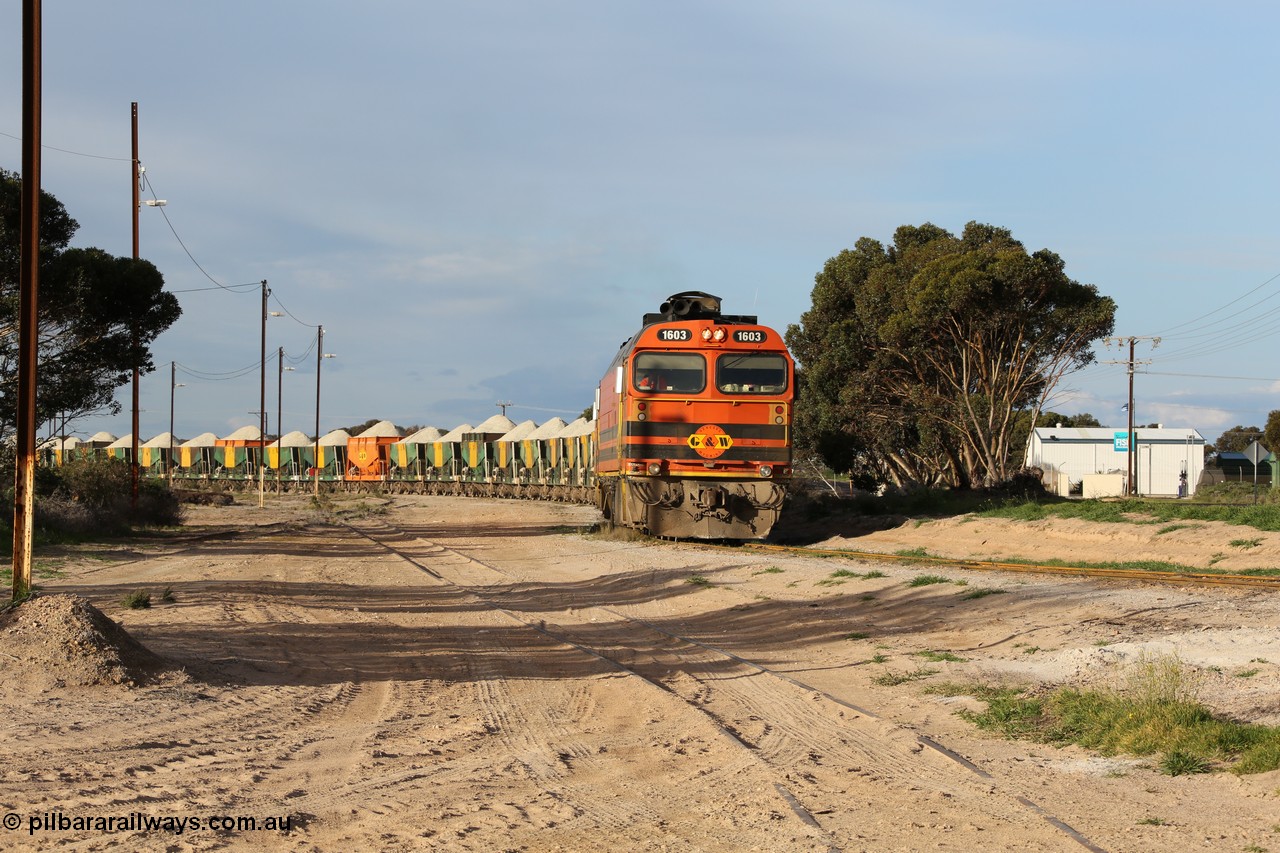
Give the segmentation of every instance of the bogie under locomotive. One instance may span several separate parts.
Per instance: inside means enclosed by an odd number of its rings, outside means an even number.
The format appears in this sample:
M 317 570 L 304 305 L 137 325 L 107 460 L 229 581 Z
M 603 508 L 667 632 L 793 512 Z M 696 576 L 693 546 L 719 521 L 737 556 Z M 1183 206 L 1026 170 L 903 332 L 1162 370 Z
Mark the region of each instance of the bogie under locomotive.
M 756 317 L 721 314 L 719 298 L 702 292 L 685 292 L 670 297 L 656 313 L 645 314 L 641 330 L 623 345 L 599 385 L 596 397 L 596 503 L 609 523 L 674 538 L 748 539 L 765 537 L 779 517 L 791 471 L 791 415 L 794 396 L 794 364 L 778 331 L 759 325 Z

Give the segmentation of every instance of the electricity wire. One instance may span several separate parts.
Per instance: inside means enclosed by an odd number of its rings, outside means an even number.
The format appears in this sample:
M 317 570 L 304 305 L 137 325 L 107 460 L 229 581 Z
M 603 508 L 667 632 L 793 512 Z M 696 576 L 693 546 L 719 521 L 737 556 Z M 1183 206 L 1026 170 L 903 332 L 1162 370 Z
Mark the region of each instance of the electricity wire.
M 132 162 L 132 157 L 112 157 L 101 155 L 90 154 L 56 147 L 42 143 L 41 148 L 47 150 L 55 151 L 66 154 L 88 158 L 120 162 Z M 21 142 L 23 137 L 12 134 L 6 132 L 0 131 L 0 135 Z
M 224 285 L 208 273 L 195 258 L 179 235 L 163 206 L 157 206 L 178 243 L 196 268 L 210 281 L 218 288 L 232 293 L 250 293 L 252 288 L 260 287 L 260 282 L 256 282 L 237 285 Z M 159 200 L 149 177 L 144 171 L 142 178 L 144 184 L 151 193 L 153 200 Z M 188 291 L 174 291 L 178 292 L 190 292 Z

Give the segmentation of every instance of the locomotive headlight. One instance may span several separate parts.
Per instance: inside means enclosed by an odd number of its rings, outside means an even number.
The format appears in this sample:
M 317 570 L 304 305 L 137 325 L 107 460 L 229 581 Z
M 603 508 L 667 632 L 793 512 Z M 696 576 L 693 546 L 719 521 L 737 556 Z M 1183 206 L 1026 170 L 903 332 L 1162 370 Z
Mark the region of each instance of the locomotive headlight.
M 722 342 L 726 339 L 727 333 L 725 329 L 721 328 L 715 328 L 712 338 L 716 343 Z
M 759 469 L 759 473 L 762 478 L 768 478 L 772 476 L 773 472 L 773 467 L 769 465 L 761 465 Z
M 782 416 L 778 416 L 776 417 L 775 418 L 775 423 L 780 425 L 784 423 L 784 419 Z
M 704 328 L 702 331 L 701 336 L 704 342 L 709 342 L 712 338 L 712 330 L 709 328 Z
M 662 465 L 658 462 L 650 462 L 647 467 L 647 473 L 652 476 L 657 476 L 661 474 L 662 470 Z

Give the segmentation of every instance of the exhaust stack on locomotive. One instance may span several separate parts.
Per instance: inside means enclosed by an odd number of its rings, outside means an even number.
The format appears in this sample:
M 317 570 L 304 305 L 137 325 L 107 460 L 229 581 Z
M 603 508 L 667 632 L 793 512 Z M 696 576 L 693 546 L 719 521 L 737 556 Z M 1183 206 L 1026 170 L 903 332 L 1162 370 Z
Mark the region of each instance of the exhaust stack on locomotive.
M 645 313 L 641 330 L 623 345 L 596 391 L 596 503 L 610 523 L 673 538 L 763 539 L 778 519 L 791 466 L 791 413 L 794 396 L 794 364 L 778 331 L 759 325 L 755 316 L 723 315 L 720 297 L 694 290 L 669 296 L 657 313 Z

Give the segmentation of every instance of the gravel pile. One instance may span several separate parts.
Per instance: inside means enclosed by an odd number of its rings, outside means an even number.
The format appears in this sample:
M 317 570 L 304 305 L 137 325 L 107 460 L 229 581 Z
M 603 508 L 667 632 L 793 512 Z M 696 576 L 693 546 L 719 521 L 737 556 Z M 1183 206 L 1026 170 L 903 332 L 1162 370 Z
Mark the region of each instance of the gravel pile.
M 170 668 L 165 661 L 137 642 L 125 630 L 82 597 L 68 594 L 38 596 L 0 614 L 0 645 L 6 682 L 11 688 L 23 685 L 31 692 L 67 686 L 119 685 L 132 686 L 152 681 Z

